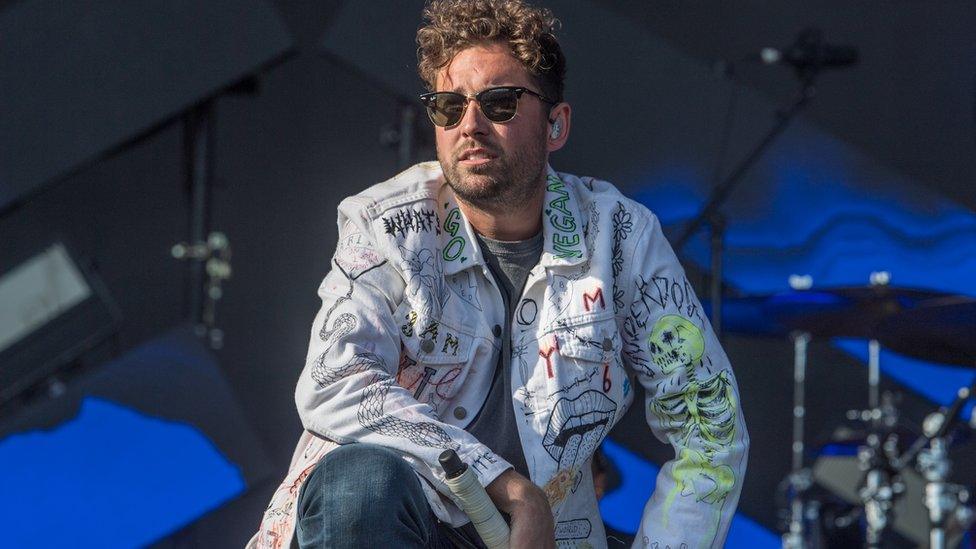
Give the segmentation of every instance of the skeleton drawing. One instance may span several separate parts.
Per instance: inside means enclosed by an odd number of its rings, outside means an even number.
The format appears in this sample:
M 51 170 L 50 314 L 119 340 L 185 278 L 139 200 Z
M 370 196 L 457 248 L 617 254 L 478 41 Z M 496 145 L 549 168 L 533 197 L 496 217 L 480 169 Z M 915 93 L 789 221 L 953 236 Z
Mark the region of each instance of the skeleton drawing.
M 693 364 L 701 359 L 704 353 L 704 339 L 700 329 L 687 319 L 677 315 L 664 315 L 656 322 L 649 337 L 649 349 L 654 363 L 665 375 L 669 375 L 684 367 L 688 372 L 693 373 Z
M 700 329 L 690 321 L 678 315 L 664 315 L 656 322 L 648 339 L 648 344 L 653 363 L 666 375 L 677 375 L 685 381 L 679 390 L 650 401 L 649 408 L 669 432 L 676 433 L 675 445 L 681 448 L 673 471 L 676 484 L 669 494 L 665 508 L 668 509 L 677 495 L 694 496 L 696 500 L 712 504 L 721 504 L 735 484 L 733 469 L 725 465 L 714 466 L 713 461 L 714 454 L 731 445 L 735 432 L 737 401 L 727 371 L 722 371 L 704 380 L 698 379 L 695 366 L 700 365 L 704 354 L 704 338 Z
M 669 511 L 679 493 L 683 497 L 694 497 L 696 501 L 713 505 L 713 514 L 709 523 L 702 525 L 710 529 L 710 537 L 714 537 L 721 514 L 721 507 L 735 483 L 735 477 L 733 469 L 725 464 L 716 465 L 703 453 L 693 449 L 682 448 L 672 468 L 672 474 L 675 484 L 666 497 L 664 505 L 664 527 L 668 528 Z
M 693 379 L 684 386 L 681 391 L 653 401 L 650 408 L 668 429 L 680 429 L 681 442 L 684 446 L 690 443 L 693 436 L 699 437 L 709 458 L 716 450 L 723 449 L 731 443 L 735 433 L 735 415 L 736 405 L 735 396 L 727 372 L 723 371 L 703 381 Z
M 733 469 L 727 465 L 714 466 L 704 454 L 695 450 L 685 448 L 680 451 L 678 459 L 673 468 L 672 473 L 677 485 L 677 489 L 683 497 L 694 495 L 696 501 L 701 501 L 711 504 L 721 503 L 731 490 L 735 481 Z M 669 494 L 669 498 L 673 498 L 673 494 Z

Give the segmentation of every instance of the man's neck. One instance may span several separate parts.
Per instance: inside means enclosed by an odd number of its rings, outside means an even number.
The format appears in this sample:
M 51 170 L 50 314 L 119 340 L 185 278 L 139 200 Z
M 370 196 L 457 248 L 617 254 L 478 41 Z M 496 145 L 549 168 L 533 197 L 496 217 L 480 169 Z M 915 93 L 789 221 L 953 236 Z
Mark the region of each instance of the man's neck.
M 527 239 L 535 235 L 542 229 L 542 206 L 545 194 L 542 186 L 534 196 L 519 207 L 515 208 L 508 207 L 490 211 L 471 204 L 457 197 L 459 207 L 474 230 L 486 237 L 494 240 L 507 241 L 517 241 Z

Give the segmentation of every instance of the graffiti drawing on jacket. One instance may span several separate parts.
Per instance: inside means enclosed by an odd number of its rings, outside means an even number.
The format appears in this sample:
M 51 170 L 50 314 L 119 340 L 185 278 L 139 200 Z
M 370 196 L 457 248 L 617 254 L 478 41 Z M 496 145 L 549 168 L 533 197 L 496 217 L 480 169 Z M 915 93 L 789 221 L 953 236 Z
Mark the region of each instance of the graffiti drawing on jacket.
M 439 317 L 446 297 L 445 285 L 441 263 L 435 254 L 429 249 L 423 248 L 413 251 L 399 245 L 403 268 L 403 273 L 406 283 L 406 298 L 414 309 L 424 321 L 435 319 Z
M 635 296 L 629 311 L 623 322 L 623 352 L 638 371 L 653 379 L 659 372 L 650 366 L 651 359 L 647 342 L 643 341 L 644 334 L 654 327 L 648 327 L 648 322 L 663 310 L 675 309 L 687 318 L 693 319 L 701 326 L 706 322 L 697 303 L 689 281 L 685 278 L 678 280 L 665 277 L 653 276 L 648 279 L 638 273 L 635 279 Z M 665 359 L 658 357 L 655 361 Z
M 585 540 L 589 538 L 592 528 L 592 524 L 590 520 L 586 518 L 567 520 L 557 522 L 555 526 L 555 537 L 558 547 L 579 547 L 577 540 Z M 576 541 L 575 544 L 570 542 Z
M 547 181 L 547 194 L 555 195 L 546 206 L 544 213 L 544 219 L 548 220 L 551 228 L 553 249 L 557 258 L 582 257 L 581 242 L 577 232 L 578 222 L 572 212 L 567 207 L 571 195 L 566 189 L 565 183 L 557 177 L 549 175 Z
M 463 263 L 468 259 L 464 254 L 466 245 L 466 241 L 464 237 L 458 234 L 462 227 L 463 219 L 461 214 L 459 208 L 455 206 L 449 210 L 444 220 L 443 227 L 446 233 L 451 237 L 443 248 L 441 254 L 444 261 L 454 261 L 459 260 Z M 451 204 L 445 203 L 443 208 L 447 209 Z
M 581 265 L 576 273 L 569 277 L 573 280 L 578 280 L 584 277 L 590 272 L 591 262 L 595 254 L 596 240 L 599 234 L 599 224 L 600 214 L 597 205 L 594 203 L 590 205 L 588 221 L 584 224 L 583 228 L 585 247 L 587 251 L 587 260 Z
M 538 305 L 534 299 L 528 298 L 523 298 L 517 309 L 516 317 L 516 321 L 519 326 L 524 327 L 530 326 L 535 323 L 538 312 Z
M 568 494 L 575 491 L 584 475 L 579 471 L 579 467 L 589 459 L 612 425 L 617 403 L 598 390 L 588 390 L 573 398 L 560 398 L 552 407 L 552 412 L 543 440 L 543 448 L 557 464 L 557 472 L 544 488 L 551 505 L 555 506 L 563 501 Z
M 329 352 L 338 339 L 355 329 L 356 325 L 356 319 L 352 314 L 346 313 L 341 314 L 330 326 L 330 321 L 333 314 L 340 305 L 350 300 L 353 292 L 353 280 L 346 278 L 349 285 L 348 292 L 343 296 L 338 297 L 333 303 L 325 314 L 319 334 L 320 339 L 328 344 L 324 354 Z
M 679 388 L 650 401 L 649 408 L 668 432 L 676 432 L 680 450 L 672 469 L 675 485 L 665 499 L 665 526 L 668 519 L 667 515 L 677 496 L 694 497 L 696 501 L 716 505 L 719 510 L 735 484 L 733 468 L 723 464 L 715 465 L 715 454 L 731 446 L 735 432 L 737 402 L 735 393 L 726 371 L 721 371 L 703 379 L 699 379 L 699 371 L 710 372 L 710 360 L 705 354 L 705 341 L 701 328 L 681 315 L 667 314 L 657 320 L 648 338 L 648 346 L 655 368 L 672 380 L 681 380 Z
M 549 279 L 549 284 L 545 292 L 545 296 L 547 303 L 546 317 L 545 322 L 551 324 L 559 321 L 568 309 L 573 299 L 574 293 L 574 283 L 572 279 L 568 277 L 547 272 Z
M 456 450 L 459 446 L 453 441 L 445 430 L 435 423 L 423 421 L 413 422 L 385 413 L 384 406 L 391 389 L 397 381 L 387 374 L 385 362 L 380 356 L 370 352 L 362 352 L 357 354 L 344 365 L 334 368 L 322 367 L 316 379 L 320 384 L 328 384 L 357 373 L 368 371 L 376 372 L 367 383 L 362 395 L 357 412 L 357 419 L 364 428 L 386 436 L 405 438 L 418 445 L 423 446 Z
M 440 235 L 439 220 L 435 211 L 431 209 L 402 208 L 393 213 L 382 218 L 383 227 L 386 234 L 402 237 L 411 232 L 422 233 L 434 232 Z
M 447 277 L 447 282 L 450 288 L 453 292 L 470 306 L 479 311 L 483 311 L 478 295 L 477 281 L 474 279 L 475 275 L 474 270 L 466 270 L 454 274 Z
M 622 246 L 623 242 L 633 230 L 632 215 L 624 208 L 622 203 L 617 202 L 617 207 L 611 217 L 612 225 L 612 242 L 611 253 L 612 257 L 613 289 L 614 312 L 617 313 L 624 308 L 624 290 L 619 287 L 618 279 L 623 271 L 624 263 L 623 249 Z
M 367 272 L 386 263 L 385 259 L 378 253 L 362 233 L 355 232 L 344 237 L 338 242 L 333 261 L 347 278 L 354 281 Z
M 418 402 L 424 402 L 430 405 L 436 414 L 440 413 L 440 406 L 446 400 L 454 396 L 459 382 L 463 381 L 463 371 L 461 366 L 454 365 L 437 368 L 420 364 L 402 351 L 396 377 L 397 383 L 406 390 L 411 392 Z
M 355 330 L 358 322 L 355 316 L 349 313 L 343 313 L 330 324 L 331 317 L 338 307 L 350 300 L 354 289 L 354 284 L 357 279 L 368 271 L 385 264 L 385 260 L 376 260 L 371 262 L 353 263 L 349 258 L 348 254 L 349 250 L 359 250 L 364 249 L 358 246 L 347 245 L 338 250 L 334 259 L 335 266 L 344 276 L 348 285 L 348 290 L 345 295 L 338 297 L 326 312 L 319 334 L 320 339 L 326 343 L 325 350 L 316 358 L 311 372 L 312 378 L 322 386 L 330 382 L 321 381 L 328 378 L 326 362 L 333 347 L 341 338 Z

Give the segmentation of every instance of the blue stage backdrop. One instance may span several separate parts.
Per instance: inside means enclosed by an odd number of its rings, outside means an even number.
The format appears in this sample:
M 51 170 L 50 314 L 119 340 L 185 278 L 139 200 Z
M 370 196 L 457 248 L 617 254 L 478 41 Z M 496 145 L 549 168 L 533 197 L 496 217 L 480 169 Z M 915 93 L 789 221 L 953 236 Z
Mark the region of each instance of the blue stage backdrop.
M 116 403 L 98 398 L 86 398 L 77 417 L 49 431 L 34 431 L 12 436 L 0 442 L 0 482 L 5 494 L 0 503 L 0 527 L 4 528 L 4 547 L 66 547 L 123 548 L 144 546 L 165 536 L 243 492 L 245 483 L 239 468 L 227 460 L 208 438 L 192 426 L 146 415 Z
M 251 429 L 213 356 L 188 327 L 181 327 L 141 345 L 118 359 L 77 375 L 58 398 L 38 397 L 23 406 L 19 413 L 0 417 L 0 528 L 4 529 L 2 548 L 139 548 L 157 542 L 239 496 L 270 476 L 272 470 L 262 445 Z

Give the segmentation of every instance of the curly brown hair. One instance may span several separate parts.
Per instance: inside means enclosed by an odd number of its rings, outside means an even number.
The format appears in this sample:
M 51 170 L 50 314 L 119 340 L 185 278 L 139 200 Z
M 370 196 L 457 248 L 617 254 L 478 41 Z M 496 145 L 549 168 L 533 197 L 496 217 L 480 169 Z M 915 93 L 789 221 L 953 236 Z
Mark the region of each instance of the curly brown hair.
M 565 58 L 554 34 L 559 22 L 548 9 L 533 7 L 520 0 L 431 0 L 422 12 L 426 23 L 417 31 L 418 55 L 418 72 L 431 91 L 435 89 L 437 72 L 451 61 L 457 53 L 471 46 L 493 42 L 507 42 L 513 56 L 521 62 L 540 86 L 542 94 L 558 102 L 563 100 L 565 69 Z

